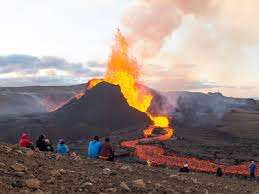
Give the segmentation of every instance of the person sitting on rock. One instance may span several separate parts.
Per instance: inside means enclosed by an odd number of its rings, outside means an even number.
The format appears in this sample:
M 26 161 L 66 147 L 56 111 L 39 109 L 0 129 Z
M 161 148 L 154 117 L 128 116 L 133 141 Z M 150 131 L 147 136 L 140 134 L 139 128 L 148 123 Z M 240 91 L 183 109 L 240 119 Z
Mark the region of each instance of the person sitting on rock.
M 41 134 L 37 140 L 36 143 L 36 148 L 37 148 L 41 151 L 46 151 L 45 140 L 45 135 Z
M 114 159 L 114 153 L 111 143 L 110 145 L 110 140 L 107 136 L 107 138 L 105 138 L 105 140 L 101 147 L 101 150 L 99 158 L 103 160 L 113 161 Z
M 58 154 L 64 155 L 68 154 L 69 150 L 68 146 L 66 145 L 63 139 L 60 139 L 58 144 L 56 150 Z
M 52 152 L 54 151 L 54 149 L 52 145 L 51 144 L 49 139 L 45 139 L 44 143 L 45 141 L 45 151 Z
M 188 173 L 189 173 L 189 168 L 187 163 L 186 162 L 182 168 L 181 167 L 179 171 L 181 172 Z
M 253 161 L 252 161 L 249 166 L 249 177 L 251 178 L 255 178 L 256 170 L 256 163 Z
M 19 142 L 19 146 L 29 148 L 33 150 L 34 150 L 34 148 L 33 144 L 29 139 L 28 134 L 24 133 L 23 133 L 21 137 Z
M 93 140 L 89 142 L 88 149 L 88 157 L 91 158 L 98 158 L 101 150 L 101 142 L 99 141 L 99 137 L 97 136 L 95 136 Z

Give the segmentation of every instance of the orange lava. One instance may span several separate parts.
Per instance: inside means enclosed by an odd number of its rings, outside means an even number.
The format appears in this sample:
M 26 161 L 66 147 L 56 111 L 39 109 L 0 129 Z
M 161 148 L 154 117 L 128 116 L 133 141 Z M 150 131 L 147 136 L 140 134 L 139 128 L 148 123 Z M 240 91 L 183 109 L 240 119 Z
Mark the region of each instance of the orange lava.
M 86 87 L 89 91 L 91 89 L 98 84 L 104 80 L 102 79 L 98 79 L 94 78 L 94 79 L 89 80 Z
M 104 79 L 93 79 L 88 82 L 87 89 L 91 89 L 99 83 L 103 81 L 116 85 L 119 85 L 123 95 L 126 99 L 129 106 L 133 107 L 142 112 L 145 112 L 153 122 L 153 127 L 160 127 L 167 128 L 169 132 L 167 138 L 170 138 L 169 134 L 173 135 L 173 129 L 169 127 L 169 119 L 165 116 L 158 115 L 154 116 L 150 113 L 148 111 L 152 101 L 153 97 L 149 90 L 142 86 L 139 82 L 140 73 L 139 69 L 140 69 L 137 63 L 133 58 L 129 56 L 128 51 L 129 47 L 125 37 L 121 33 L 119 29 L 115 37 L 115 43 L 112 48 L 112 53 L 110 58 L 108 62 L 108 67 Z M 152 125 L 151 127 L 143 132 L 145 136 L 152 136 Z
M 112 53 L 108 63 L 108 67 L 104 79 L 105 81 L 115 85 L 119 85 L 122 93 L 126 99 L 129 105 L 133 107 L 142 112 L 147 112 L 153 98 L 149 91 L 143 87 L 138 84 L 140 75 L 139 68 L 137 62 L 128 55 L 128 44 L 124 36 L 118 31 L 115 37 L 115 43 L 112 49 Z
M 149 127 L 145 129 L 143 133 L 144 134 L 144 138 L 145 136 L 146 138 L 151 136 L 153 132 L 154 128 L 154 126 L 149 126 Z
M 203 160 L 192 157 L 181 157 L 174 154 L 172 155 L 165 155 L 165 150 L 159 146 L 151 145 L 139 145 L 139 143 L 144 142 L 150 142 L 155 140 L 162 141 L 167 140 L 173 134 L 167 134 L 173 131 L 166 129 L 166 134 L 150 138 L 144 138 L 136 140 L 126 141 L 122 142 L 121 145 L 128 148 L 135 148 L 135 155 L 140 159 L 146 161 L 151 161 L 154 163 L 161 165 L 166 165 L 172 167 L 182 167 L 184 163 L 188 163 L 190 169 L 196 171 L 202 172 L 215 173 L 218 166 L 222 168 L 224 174 L 237 174 L 247 176 L 248 174 L 248 162 L 238 165 L 234 165 L 230 166 L 224 165 L 219 165 L 213 162 L 207 160 Z M 259 174 L 259 170 L 257 167 L 257 175 Z
M 83 96 L 84 96 L 85 93 L 83 92 L 81 92 L 77 94 L 73 97 L 76 98 L 78 100 Z

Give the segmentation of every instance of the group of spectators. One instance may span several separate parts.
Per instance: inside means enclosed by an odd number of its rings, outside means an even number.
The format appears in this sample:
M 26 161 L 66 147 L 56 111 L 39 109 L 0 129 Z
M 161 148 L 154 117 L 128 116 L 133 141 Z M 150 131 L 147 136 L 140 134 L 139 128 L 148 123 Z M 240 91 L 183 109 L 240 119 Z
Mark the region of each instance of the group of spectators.
M 114 151 L 111 144 L 110 145 L 110 140 L 107 136 L 102 144 L 100 141 L 98 136 L 95 136 L 93 140 L 89 142 L 88 149 L 88 157 L 91 158 L 98 158 L 104 160 L 113 161 L 114 159 Z
M 37 149 L 40 151 L 45 151 L 52 152 L 56 151 L 58 153 L 62 155 L 65 155 L 69 153 L 69 149 L 67 145 L 65 143 L 63 139 L 60 139 L 56 147 L 56 149 L 53 148 L 53 146 L 48 138 L 44 135 L 40 135 L 36 142 L 36 149 L 34 145 L 30 140 L 28 134 L 24 133 L 21 136 L 19 143 L 19 146 L 29 148 L 33 150 Z
M 50 141 L 45 135 L 41 134 L 37 140 L 36 143 L 36 148 L 30 140 L 28 134 L 24 133 L 21 136 L 19 143 L 19 146 L 29 148 L 33 150 L 37 149 L 40 151 L 55 152 L 62 155 L 67 155 L 69 152 L 69 148 L 65 143 L 64 139 L 59 139 L 58 143 L 55 149 L 54 148 Z M 102 144 L 100 141 L 98 136 L 95 136 L 93 140 L 89 142 L 88 148 L 88 152 L 87 154 L 89 158 L 98 158 L 104 160 L 113 161 L 114 159 L 114 151 L 111 144 L 110 145 L 110 140 L 107 136 Z M 70 156 L 74 159 L 78 158 L 77 154 L 73 151 Z
M 95 136 L 89 143 L 88 147 L 88 151 L 87 155 L 89 158 L 105 160 L 109 161 L 113 161 L 114 159 L 114 150 L 110 142 L 110 141 L 109 137 L 105 138 L 104 142 L 100 142 L 99 137 Z M 62 155 L 65 155 L 69 153 L 69 149 L 64 140 L 60 139 L 56 147 L 56 149 L 54 149 L 49 139 L 44 135 L 40 135 L 37 141 L 36 142 L 36 149 L 43 151 L 56 152 Z M 33 144 L 29 139 L 28 135 L 25 133 L 23 133 L 20 139 L 19 144 L 21 147 L 25 147 L 30 148 L 34 150 L 35 148 Z M 248 169 L 248 173 L 250 178 L 255 178 L 256 174 L 256 164 L 253 160 L 249 165 Z M 180 167 L 180 172 L 188 173 L 190 171 L 187 163 L 185 163 L 181 169 Z M 223 172 L 220 166 L 216 169 L 216 176 L 222 177 L 223 173 Z M 81 158 L 74 152 L 71 153 L 71 158 L 75 160 L 79 158 Z M 153 165 L 152 161 L 147 161 L 147 165 L 150 166 L 156 166 L 158 165 Z

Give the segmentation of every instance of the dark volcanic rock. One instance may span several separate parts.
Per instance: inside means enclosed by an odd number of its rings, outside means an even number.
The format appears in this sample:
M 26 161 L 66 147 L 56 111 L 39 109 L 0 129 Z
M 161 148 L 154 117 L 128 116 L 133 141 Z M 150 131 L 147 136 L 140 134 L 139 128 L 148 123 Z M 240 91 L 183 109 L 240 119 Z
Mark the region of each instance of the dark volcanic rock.
M 67 156 L 62 157 L 57 161 L 56 154 L 52 153 L 46 154 L 37 151 L 34 153 L 35 157 L 28 157 L 24 154 L 17 158 L 16 151 L 27 151 L 16 146 L 4 144 L 0 142 L 0 161 L 4 161 L 6 165 L 5 169 L 0 174 L 0 193 L 8 194 L 33 193 L 86 193 L 100 194 L 101 193 L 114 193 L 118 194 L 125 193 L 152 193 L 156 194 L 173 193 L 188 193 L 231 194 L 258 193 L 259 189 L 258 181 L 252 181 L 245 178 L 232 177 L 228 176 L 218 177 L 204 173 L 198 173 L 194 172 L 186 173 L 178 173 L 177 169 L 154 167 L 132 163 L 128 164 L 117 162 L 109 162 L 100 160 L 96 160 L 84 158 L 76 161 Z M 19 177 L 14 174 L 12 168 L 7 168 L 18 161 L 28 168 L 24 176 Z M 110 174 L 115 171 L 117 174 Z M 7 150 L 13 150 L 8 152 Z
M 57 122 L 65 127 L 69 127 L 75 129 L 80 127 L 80 125 L 85 123 L 89 126 L 91 126 L 96 129 L 99 129 L 108 131 L 125 128 L 134 127 L 141 125 L 146 125 L 150 123 L 150 121 L 146 114 L 139 111 L 134 108 L 129 106 L 125 98 L 121 92 L 119 86 L 112 85 L 106 82 L 102 82 L 90 90 L 87 91 L 85 95 L 78 100 L 74 100 L 69 103 L 57 111 L 52 114 L 52 115 L 56 122 Z
M 142 128 L 146 126 L 151 122 L 147 115 L 128 105 L 126 100 L 120 90 L 120 87 L 104 82 L 102 82 L 90 90 L 87 91 L 85 95 L 78 100 L 76 99 L 72 100 L 63 107 L 55 112 L 43 114 L 22 116 L 11 118 L 4 118 L 0 119 L 0 140 L 11 142 L 17 141 L 18 137 L 22 132 L 27 131 L 34 141 L 38 137 L 40 133 L 44 133 L 52 139 L 55 140 L 59 138 L 63 138 L 71 140 L 85 139 L 87 137 L 95 135 L 99 135 L 101 136 L 108 135 L 114 130 L 126 128 Z

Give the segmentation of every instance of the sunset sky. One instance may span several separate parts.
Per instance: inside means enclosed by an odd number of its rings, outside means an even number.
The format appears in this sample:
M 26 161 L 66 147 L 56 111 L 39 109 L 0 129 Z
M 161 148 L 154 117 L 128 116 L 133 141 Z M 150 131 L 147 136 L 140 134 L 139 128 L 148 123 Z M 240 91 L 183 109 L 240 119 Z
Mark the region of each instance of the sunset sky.
M 131 55 L 135 57 L 141 67 L 142 76 L 141 81 L 153 88 L 164 91 L 181 90 L 209 92 L 208 91 L 221 92 L 226 96 L 249 97 L 259 97 L 259 18 L 259 0 L 253 0 L 7 0 L 0 0 L 0 86 L 51 85 L 67 85 L 83 83 L 94 77 L 101 77 L 105 70 L 115 32 L 118 27 L 127 38 L 131 47 Z

